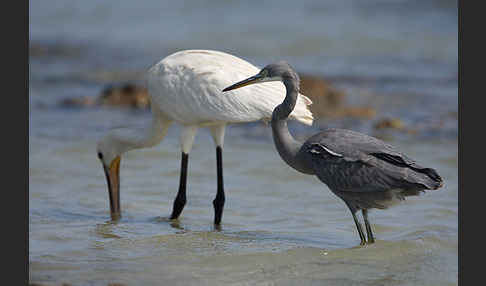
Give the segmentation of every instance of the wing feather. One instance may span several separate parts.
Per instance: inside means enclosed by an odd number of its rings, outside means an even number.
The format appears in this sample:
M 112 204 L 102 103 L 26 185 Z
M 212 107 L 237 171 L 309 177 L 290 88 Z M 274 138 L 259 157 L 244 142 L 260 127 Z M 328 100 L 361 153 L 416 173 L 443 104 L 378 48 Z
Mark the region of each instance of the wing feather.
M 378 139 L 353 131 L 341 129 L 328 129 L 308 139 L 307 144 L 308 151 L 313 155 L 313 168 L 320 179 L 341 190 L 353 191 L 388 190 L 396 188 L 411 188 L 415 186 L 421 186 L 427 189 L 436 189 L 442 186 L 443 180 L 434 169 L 422 167 L 414 161 L 398 151 L 392 146 Z M 324 153 L 316 153 L 316 148 L 328 151 Z M 342 156 L 328 156 L 334 153 Z
M 189 123 L 206 122 L 247 122 L 261 120 L 270 120 L 273 109 L 284 100 L 286 92 L 284 85 L 279 82 L 269 82 L 250 86 L 222 93 L 224 88 L 236 82 L 256 74 L 260 69 L 244 60 L 223 52 L 204 50 L 186 50 L 170 55 L 155 65 L 149 70 L 148 85 L 152 100 L 167 114 L 176 121 Z M 295 108 L 289 117 L 311 126 L 314 118 L 307 105 L 312 103 L 310 99 L 300 94 Z

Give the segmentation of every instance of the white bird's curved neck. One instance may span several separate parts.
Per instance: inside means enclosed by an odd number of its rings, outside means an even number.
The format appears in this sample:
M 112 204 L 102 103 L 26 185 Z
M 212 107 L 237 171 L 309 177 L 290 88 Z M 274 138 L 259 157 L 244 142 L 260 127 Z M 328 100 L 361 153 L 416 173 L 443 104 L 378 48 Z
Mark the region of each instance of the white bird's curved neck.
M 146 148 L 154 146 L 160 142 L 166 135 L 171 122 L 162 117 L 159 117 L 154 114 L 149 125 L 145 127 L 137 128 L 124 128 L 121 133 L 117 134 L 113 139 L 113 143 L 116 147 L 118 155 L 120 155 L 128 151 L 136 149 Z

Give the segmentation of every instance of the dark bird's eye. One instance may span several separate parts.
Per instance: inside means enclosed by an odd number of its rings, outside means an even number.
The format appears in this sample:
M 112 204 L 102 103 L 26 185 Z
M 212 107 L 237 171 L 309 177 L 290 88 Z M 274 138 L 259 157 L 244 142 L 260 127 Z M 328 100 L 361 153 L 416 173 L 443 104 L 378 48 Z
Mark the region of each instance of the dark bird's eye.
M 103 158 L 103 156 L 101 152 L 97 152 L 99 153 L 97 154 L 99 159 L 102 160 Z

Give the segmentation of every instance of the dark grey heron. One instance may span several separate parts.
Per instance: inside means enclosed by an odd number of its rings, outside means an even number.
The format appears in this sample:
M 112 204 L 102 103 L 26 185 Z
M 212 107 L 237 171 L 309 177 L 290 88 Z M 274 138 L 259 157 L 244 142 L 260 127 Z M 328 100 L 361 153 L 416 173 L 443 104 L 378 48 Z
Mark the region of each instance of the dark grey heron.
M 409 196 L 415 196 L 426 190 L 434 190 L 440 188 L 443 184 L 442 179 L 434 169 L 421 167 L 413 160 L 398 151 L 392 146 L 376 138 L 350 130 L 330 128 L 312 136 L 303 143 L 296 140 L 290 133 L 287 126 L 287 120 L 295 105 L 299 90 L 299 76 L 288 63 L 283 61 L 265 66 L 258 74 L 227 87 L 223 91 L 233 90 L 247 85 L 271 81 L 282 81 L 286 88 L 286 96 L 283 102 L 273 110 L 271 123 L 275 145 L 282 159 L 290 166 L 300 172 L 311 175 L 316 175 L 332 192 L 343 200 L 351 212 L 361 240 L 361 245 L 367 244 L 361 224 L 356 217 L 356 213 L 361 209 L 366 228 L 368 243 L 375 242 L 367 214 L 369 209 L 385 209 Z

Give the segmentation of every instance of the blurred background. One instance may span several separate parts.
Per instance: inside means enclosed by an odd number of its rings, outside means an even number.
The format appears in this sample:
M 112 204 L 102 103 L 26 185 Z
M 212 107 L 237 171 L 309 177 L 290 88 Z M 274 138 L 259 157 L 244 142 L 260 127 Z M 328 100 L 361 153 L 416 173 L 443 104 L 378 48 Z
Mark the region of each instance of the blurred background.
M 406 284 L 457 285 L 457 213 L 458 52 L 457 3 L 449 0 L 237 1 L 92 1 L 29 1 L 29 273 L 31 282 L 103 285 L 112 282 L 132 284 L 157 285 L 162 274 L 166 282 L 187 284 L 277 283 L 282 286 L 297 280 L 304 285 L 322 281 L 329 285 L 346 285 L 364 280 L 371 284 L 402 285 Z M 424 165 L 437 169 L 446 181 L 443 189 L 410 200 L 392 209 L 370 214 L 379 243 L 372 247 L 358 249 L 354 224 L 345 205 L 315 178 L 294 172 L 280 159 L 273 145 L 270 128 L 262 123 L 239 124 L 227 128 L 224 157 L 227 198 L 222 232 L 211 230 L 213 211 L 211 203 L 216 191 L 216 175 L 213 143 L 207 131 L 201 130 L 196 139 L 189 166 L 188 204 L 177 227 L 166 220 L 177 190 L 179 171 L 179 127 L 173 126 L 160 146 L 128 153 L 121 162 L 121 196 L 124 218 L 117 224 L 110 223 L 105 178 L 96 156 L 96 142 L 106 131 L 115 126 L 141 124 L 150 119 L 149 102 L 143 79 L 144 72 L 152 65 L 172 53 L 183 49 L 212 49 L 228 52 L 261 67 L 278 60 L 287 60 L 300 74 L 303 93 L 313 100 L 312 111 L 317 119 L 312 127 L 291 122 L 291 132 L 303 139 L 328 126 L 353 129 L 378 137 L 394 145 Z M 365 257 L 356 263 L 357 250 Z M 278 184 L 283 178 L 288 179 L 287 184 Z M 351 271 L 357 275 L 351 278 L 346 274 Z

